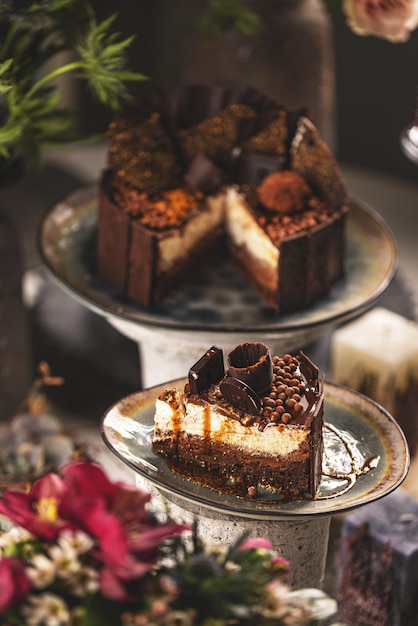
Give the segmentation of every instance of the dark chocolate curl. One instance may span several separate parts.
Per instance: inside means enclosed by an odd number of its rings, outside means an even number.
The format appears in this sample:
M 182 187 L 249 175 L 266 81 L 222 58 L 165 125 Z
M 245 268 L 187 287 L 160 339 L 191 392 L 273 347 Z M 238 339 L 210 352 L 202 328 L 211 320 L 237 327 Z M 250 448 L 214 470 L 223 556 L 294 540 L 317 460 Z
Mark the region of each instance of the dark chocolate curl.
M 238 345 L 228 356 L 228 375 L 244 382 L 259 394 L 268 389 L 271 384 L 273 376 L 273 365 L 269 348 L 264 344 L 260 342 L 249 342 Z
M 256 391 L 253 389 L 243 381 L 227 375 L 220 383 L 220 390 L 224 398 L 231 404 L 237 408 L 242 410 L 246 413 L 253 415 L 257 415 L 260 413 L 262 406 L 262 402 Z
M 188 377 L 190 389 L 190 393 L 193 395 L 197 395 L 207 389 L 213 384 L 218 383 L 224 376 L 223 352 L 218 346 L 213 346 L 190 368 Z

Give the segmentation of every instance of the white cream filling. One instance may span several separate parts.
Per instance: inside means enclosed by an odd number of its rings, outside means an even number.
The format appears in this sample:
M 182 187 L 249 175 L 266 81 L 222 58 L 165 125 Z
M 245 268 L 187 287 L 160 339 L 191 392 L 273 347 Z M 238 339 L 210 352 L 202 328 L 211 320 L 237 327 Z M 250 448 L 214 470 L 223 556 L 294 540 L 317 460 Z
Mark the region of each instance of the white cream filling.
M 276 272 L 279 258 L 279 251 L 261 227 L 258 226 L 253 217 L 248 210 L 246 202 L 242 195 L 233 188 L 229 188 L 227 192 L 226 201 L 226 229 L 231 239 L 237 247 L 246 249 L 250 255 L 263 263 L 271 265 Z
M 263 431 L 258 430 L 257 425 L 249 426 L 244 426 L 237 420 L 227 417 L 218 411 L 215 406 L 206 406 L 198 404 L 188 403 L 185 412 L 157 398 L 156 405 L 156 410 L 154 422 L 156 431 L 169 432 L 182 433 L 211 439 L 219 443 L 225 444 L 251 454 L 286 455 L 297 450 L 307 437 L 309 431 L 300 426 L 288 425 L 283 428 L 279 426 L 269 426 Z
M 170 236 L 160 240 L 158 244 L 158 254 L 157 271 L 162 273 L 170 271 L 173 267 L 178 265 L 179 261 L 187 256 L 195 248 L 199 241 L 204 239 L 208 233 L 217 228 L 224 221 L 224 198 L 223 194 L 219 194 L 210 199 L 210 206 L 202 208 L 202 210 L 186 224 L 183 230 L 178 230 Z

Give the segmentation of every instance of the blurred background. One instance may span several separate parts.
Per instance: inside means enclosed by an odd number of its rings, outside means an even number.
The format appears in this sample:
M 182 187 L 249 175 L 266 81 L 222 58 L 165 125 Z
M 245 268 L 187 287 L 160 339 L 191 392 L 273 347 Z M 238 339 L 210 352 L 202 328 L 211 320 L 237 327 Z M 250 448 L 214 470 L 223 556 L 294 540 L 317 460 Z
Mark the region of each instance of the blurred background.
M 344 16 L 335 13 L 330 19 L 335 52 L 335 147 L 339 160 L 416 180 L 417 171 L 400 150 L 399 137 L 401 130 L 414 119 L 418 82 L 418 31 L 413 32 L 409 42 L 396 44 L 374 37 L 362 37 L 355 34 L 347 27 Z M 152 3 L 141 0 L 134 3 L 127 0 L 120 0 L 117 5 L 118 17 L 118 29 L 125 35 L 134 35 L 135 39 L 130 50 L 131 68 L 150 76 L 159 86 L 170 87 L 176 80 L 176 62 L 184 52 L 180 52 L 181 45 L 196 25 L 196 6 L 202 4 L 193 0 L 156 0 Z M 79 94 L 81 116 L 80 123 L 83 131 L 102 130 L 106 125 L 108 114 L 92 107 L 86 94 Z M 109 15 L 114 9 L 114 3 L 107 1 L 95 1 L 98 14 Z M 139 92 L 145 87 L 140 83 L 133 89 Z M 225 67 L 217 67 L 218 74 L 225 71 Z M 226 57 L 225 64 L 230 63 Z

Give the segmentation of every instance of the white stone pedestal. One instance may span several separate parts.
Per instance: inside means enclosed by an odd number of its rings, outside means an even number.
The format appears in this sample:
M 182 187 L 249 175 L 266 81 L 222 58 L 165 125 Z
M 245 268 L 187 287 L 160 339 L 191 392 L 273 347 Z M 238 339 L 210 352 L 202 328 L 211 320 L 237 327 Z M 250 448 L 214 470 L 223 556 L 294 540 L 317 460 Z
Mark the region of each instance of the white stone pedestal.
M 110 317 L 107 321 L 121 333 L 138 344 L 141 365 L 142 379 L 142 387 L 146 389 L 179 378 L 186 377 L 191 366 L 214 344 L 223 349 L 225 355 L 231 351 L 239 344 L 245 341 L 261 341 L 268 345 L 273 354 L 282 354 L 293 351 L 317 339 L 324 330 L 320 324 L 317 328 L 306 330 L 302 328 L 290 331 L 252 332 L 233 332 L 190 330 L 184 331 L 177 329 L 162 328 L 158 326 L 152 327 L 134 323 L 117 317 Z
M 227 546 L 231 545 L 242 535 L 247 532 L 250 537 L 262 537 L 269 540 L 278 554 L 290 562 L 289 584 L 294 588 L 313 587 L 321 588 L 324 579 L 329 533 L 330 515 L 302 516 L 284 516 L 274 519 L 262 517 L 251 517 L 229 514 L 204 506 L 200 506 L 184 498 L 164 495 L 142 476 L 137 474 L 136 483 L 139 488 L 152 493 L 151 510 L 158 516 L 171 516 L 175 521 L 191 524 L 197 519 L 199 534 L 207 544 L 221 544 Z

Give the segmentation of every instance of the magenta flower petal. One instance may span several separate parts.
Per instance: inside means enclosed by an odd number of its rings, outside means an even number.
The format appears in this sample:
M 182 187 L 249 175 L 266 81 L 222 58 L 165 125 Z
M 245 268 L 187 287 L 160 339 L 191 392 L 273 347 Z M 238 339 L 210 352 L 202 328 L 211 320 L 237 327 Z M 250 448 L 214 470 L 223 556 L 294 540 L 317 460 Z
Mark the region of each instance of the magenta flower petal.
M 4 614 L 8 609 L 22 601 L 25 597 L 31 588 L 31 580 L 26 576 L 24 563 L 19 559 L 15 557 L 0 559 L 0 615 Z
M 38 501 L 44 498 L 54 498 L 58 501 L 60 501 L 67 489 L 65 484 L 61 477 L 54 473 L 49 473 L 37 480 L 33 485 L 30 491 L 29 496 L 31 501 L 34 502 Z
M 24 528 L 37 537 L 53 540 L 59 532 L 59 525 L 55 521 L 42 518 L 36 508 L 37 501 L 32 499 L 31 495 L 21 491 L 15 491 L 11 490 L 3 493 L 0 499 L 0 513 L 6 515 L 10 520 Z
M 264 538 L 250 538 L 241 544 L 238 549 L 240 550 L 259 549 L 263 549 L 268 551 L 272 550 L 272 545 L 270 541 Z

